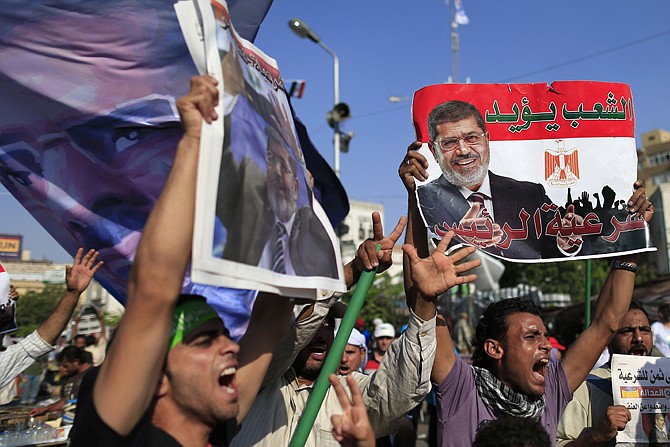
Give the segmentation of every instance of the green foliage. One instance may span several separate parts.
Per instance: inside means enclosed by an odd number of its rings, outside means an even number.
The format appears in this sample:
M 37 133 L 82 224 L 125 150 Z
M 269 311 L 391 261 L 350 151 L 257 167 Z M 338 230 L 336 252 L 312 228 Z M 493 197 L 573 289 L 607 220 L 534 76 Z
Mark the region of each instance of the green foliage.
M 503 261 L 505 265 L 505 271 L 500 281 L 500 287 L 512 287 L 521 283 L 536 286 L 544 293 L 569 293 L 573 302 L 583 302 L 585 297 L 585 282 L 586 260 L 581 260 L 536 264 L 522 264 Z M 596 295 L 600 292 L 609 271 L 610 259 L 593 259 L 591 263 L 591 285 L 590 296 Z M 636 284 L 641 284 L 649 281 L 656 276 L 654 269 L 647 268 L 641 264 L 636 279 Z
M 108 327 L 115 327 L 119 325 L 122 317 L 123 316 L 121 313 L 117 313 L 105 312 L 103 317 L 105 325 Z
M 366 297 L 360 316 L 365 321 L 365 327 L 369 329 L 373 327 L 372 321 L 376 318 L 380 318 L 386 322 L 393 324 L 396 329 L 407 322 L 407 307 L 405 303 L 405 299 L 404 288 L 401 277 L 392 278 L 387 272 L 385 272 L 377 276 Z M 348 303 L 355 289 L 353 289 L 344 296 L 343 300 Z
M 48 285 L 41 293 L 29 292 L 21 296 L 17 303 L 17 310 L 16 316 L 19 329 L 10 335 L 14 336 L 27 336 L 37 328 L 51 313 L 55 309 L 56 305 L 65 291 L 65 286 Z

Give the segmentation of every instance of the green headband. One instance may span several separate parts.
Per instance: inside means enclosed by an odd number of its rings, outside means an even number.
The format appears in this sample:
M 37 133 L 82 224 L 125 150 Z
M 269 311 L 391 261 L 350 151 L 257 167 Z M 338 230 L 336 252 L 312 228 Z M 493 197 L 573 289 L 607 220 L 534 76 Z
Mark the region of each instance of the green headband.
M 207 321 L 220 318 L 214 309 L 204 301 L 199 299 L 192 299 L 178 305 L 175 310 L 172 317 L 172 325 L 169 349 L 171 349 L 183 340 L 185 336 Z

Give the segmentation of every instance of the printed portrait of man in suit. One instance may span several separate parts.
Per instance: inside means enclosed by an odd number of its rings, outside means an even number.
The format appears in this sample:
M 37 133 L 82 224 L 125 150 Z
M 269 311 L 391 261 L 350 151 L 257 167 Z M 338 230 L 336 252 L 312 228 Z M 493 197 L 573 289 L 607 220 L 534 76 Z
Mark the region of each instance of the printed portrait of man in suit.
M 479 237 L 460 236 L 465 240 L 494 255 L 519 259 L 534 259 L 570 256 L 580 249 L 581 245 L 560 237 L 550 237 L 544 234 L 537 235 L 535 231 L 530 231 L 529 226 L 537 212 L 545 225 L 555 214 L 540 210 L 543 204 L 553 205 L 542 185 L 497 175 L 489 170 L 490 154 L 489 133 L 479 110 L 471 104 L 463 101 L 447 101 L 436 106 L 428 116 L 429 148 L 442 172 L 441 176 L 433 181 L 417 187 L 420 208 L 427 226 L 435 233 L 446 231 L 455 224 L 464 229 L 480 229 Z M 525 229 L 525 236 L 511 238 L 508 229 Z M 563 219 L 580 219 L 573 213 L 567 212 Z

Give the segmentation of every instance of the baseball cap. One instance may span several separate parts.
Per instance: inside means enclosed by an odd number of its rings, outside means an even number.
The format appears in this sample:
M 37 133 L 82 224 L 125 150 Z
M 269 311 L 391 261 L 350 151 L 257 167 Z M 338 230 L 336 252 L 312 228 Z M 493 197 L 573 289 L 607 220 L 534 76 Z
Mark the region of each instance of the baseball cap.
M 181 342 L 191 333 L 206 323 L 212 320 L 221 320 L 214 308 L 207 304 L 205 298 L 199 295 L 183 295 L 180 296 L 179 301 L 172 315 L 172 320 L 169 349 L 171 349 Z
M 389 323 L 382 323 L 378 325 L 377 325 L 374 332 L 374 336 L 375 338 L 386 337 L 395 337 L 395 330 L 393 326 Z

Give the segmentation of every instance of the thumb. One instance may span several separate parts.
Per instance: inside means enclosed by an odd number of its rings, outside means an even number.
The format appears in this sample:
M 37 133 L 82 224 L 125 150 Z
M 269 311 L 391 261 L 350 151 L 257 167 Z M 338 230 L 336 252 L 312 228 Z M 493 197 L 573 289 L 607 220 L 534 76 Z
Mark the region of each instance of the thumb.
M 411 264 L 413 264 L 419 261 L 420 261 L 416 248 L 413 245 L 409 244 L 404 244 L 402 247 L 403 252 L 408 256 Z

